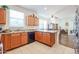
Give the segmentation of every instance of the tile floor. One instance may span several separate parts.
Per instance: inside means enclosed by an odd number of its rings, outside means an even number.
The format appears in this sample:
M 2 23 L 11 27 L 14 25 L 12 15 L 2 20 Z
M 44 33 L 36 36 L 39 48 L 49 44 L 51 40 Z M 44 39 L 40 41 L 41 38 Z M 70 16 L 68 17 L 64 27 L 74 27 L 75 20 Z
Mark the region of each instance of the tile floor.
M 67 47 L 64 46 L 57 43 L 53 45 L 55 46 L 49 47 L 48 46 L 43 44 L 36 41 L 32 43 L 31 44 L 25 45 L 21 47 L 15 49 L 7 52 L 4 54 L 74 54 L 74 49 Z

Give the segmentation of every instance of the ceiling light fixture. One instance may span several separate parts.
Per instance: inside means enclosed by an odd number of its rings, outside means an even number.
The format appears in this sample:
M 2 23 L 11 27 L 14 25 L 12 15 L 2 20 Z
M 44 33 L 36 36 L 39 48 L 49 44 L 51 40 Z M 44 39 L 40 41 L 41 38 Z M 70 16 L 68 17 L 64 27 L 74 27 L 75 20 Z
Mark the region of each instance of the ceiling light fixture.
M 53 16 L 52 14 L 51 18 L 55 17 Z
M 47 10 L 46 6 L 44 9 L 45 10 Z

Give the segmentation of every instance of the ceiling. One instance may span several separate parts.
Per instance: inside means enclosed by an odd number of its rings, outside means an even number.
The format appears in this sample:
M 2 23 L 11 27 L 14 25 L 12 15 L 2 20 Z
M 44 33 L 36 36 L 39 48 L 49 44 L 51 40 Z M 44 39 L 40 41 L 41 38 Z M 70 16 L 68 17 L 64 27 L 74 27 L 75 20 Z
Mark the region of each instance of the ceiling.
M 65 18 L 73 17 L 75 14 L 76 8 L 79 6 L 73 5 L 21 5 L 21 7 L 30 9 L 36 11 L 38 15 L 40 15 L 44 17 L 49 18 L 52 16 L 54 16 L 62 19 Z

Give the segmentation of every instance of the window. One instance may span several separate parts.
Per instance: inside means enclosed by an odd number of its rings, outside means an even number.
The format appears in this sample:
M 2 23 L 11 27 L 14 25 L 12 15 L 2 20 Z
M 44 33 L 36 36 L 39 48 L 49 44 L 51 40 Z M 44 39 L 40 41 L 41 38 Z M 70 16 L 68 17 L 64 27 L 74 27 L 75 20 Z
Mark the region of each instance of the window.
M 24 27 L 24 13 L 11 9 L 9 11 L 9 27 Z
M 39 29 L 47 29 L 47 20 L 41 19 L 39 19 Z

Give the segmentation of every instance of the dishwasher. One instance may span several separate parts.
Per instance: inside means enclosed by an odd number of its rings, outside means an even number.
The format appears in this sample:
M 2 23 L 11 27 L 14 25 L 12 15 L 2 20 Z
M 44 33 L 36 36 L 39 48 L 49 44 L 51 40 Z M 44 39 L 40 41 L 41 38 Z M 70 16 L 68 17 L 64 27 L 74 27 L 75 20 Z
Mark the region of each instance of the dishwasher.
M 28 32 L 28 36 L 29 38 L 28 42 L 31 43 L 35 41 L 35 32 Z

